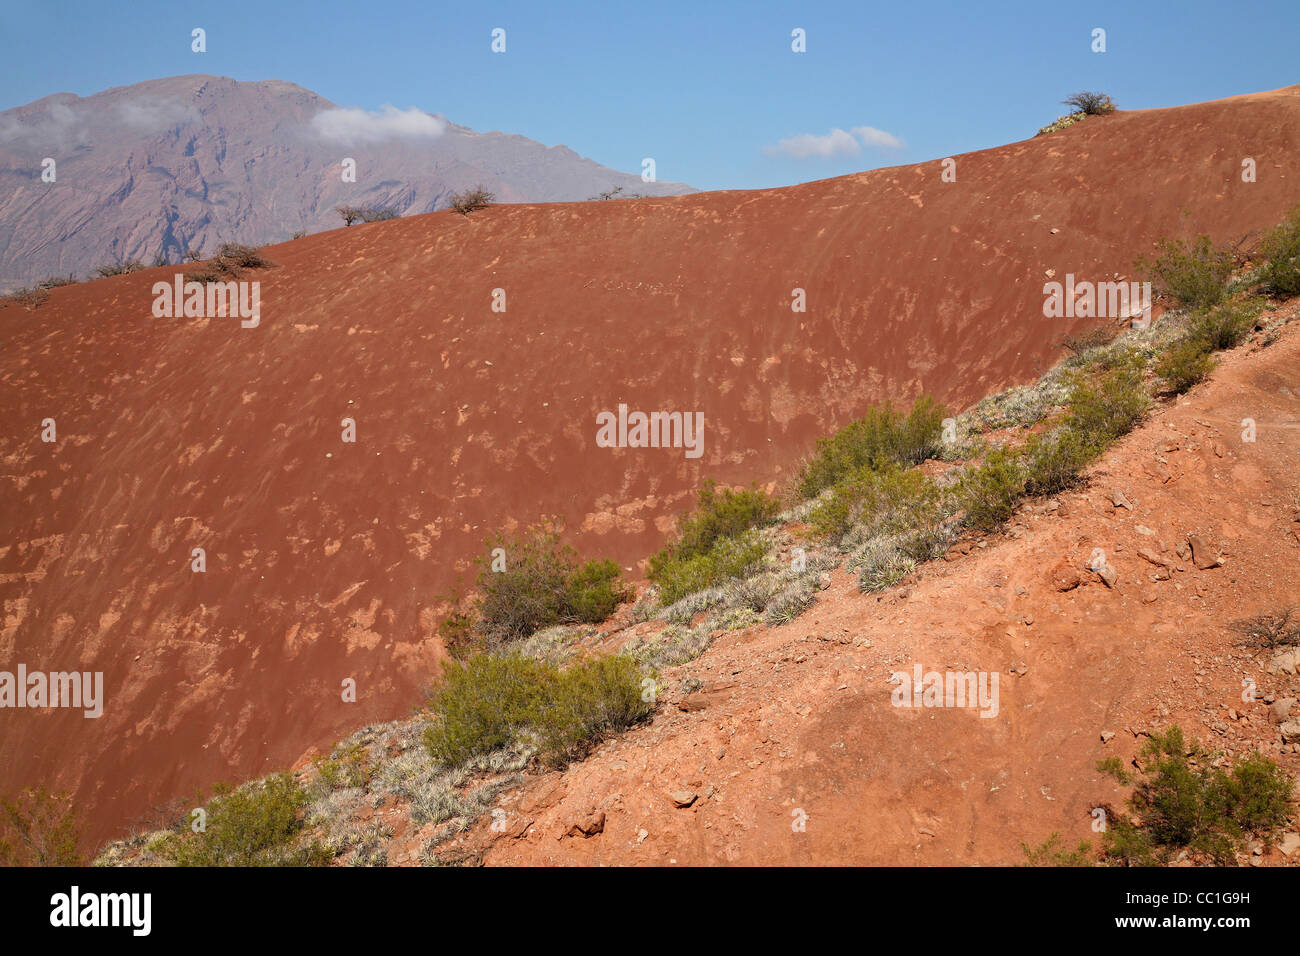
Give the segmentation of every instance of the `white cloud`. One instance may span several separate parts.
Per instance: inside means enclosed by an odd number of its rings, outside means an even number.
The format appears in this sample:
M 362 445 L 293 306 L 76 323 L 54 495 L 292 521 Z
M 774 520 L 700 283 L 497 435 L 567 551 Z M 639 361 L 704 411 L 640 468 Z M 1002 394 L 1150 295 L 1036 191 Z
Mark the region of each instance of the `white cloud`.
M 322 111 L 312 118 L 311 125 L 316 133 L 324 138 L 351 144 L 362 144 L 393 138 L 437 138 L 446 129 L 446 122 L 414 107 L 403 111 L 387 104 L 377 111 L 369 111 L 359 108 L 340 108 Z
M 905 145 L 903 140 L 885 131 L 868 126 L 859 126 L 852 129 L 852 134 L 861 140 L 865 145 L 889 149 L 902 149 Z
M 861 150 L 861 144 L 878 148 L 898 149 L 904 146 L 903 140 L 889 133 L 869 126 L 858 126 L 847 132 L 840 128 L 834 128 L 826 135 L 801 134 L 781 140 L 774 146 L 764 147 L 764 155 L 774 156 L 783 155 L 794 159 L 825 158 L 858 154 Z
M 120 117 L 124 125 L 137 132 L 147 133 L 158 132 L 201 121 L 201 115 L 195 106 L 175 100 L 145 97 L 137 100 L 121 103 L 118 108 Z
M 0 143 L 36 149 L 60 148 L 84 142 L 88 136 L 83 114 L 64 103 L 56 102 L 50 105 L 48 111 L 24 122 L 14 116 L 0 117 Z
M 783 139 L 774 146 L 765 147 L 764 152 L 768 155 L 784 155 L 797 159 L 804 159 L 813 157 L 824 158 L 840 155 L 852 155 L 860 151 L 859 145 L 852 135 L 839 128 L 834 128 L 827 135 L 802 134 Z

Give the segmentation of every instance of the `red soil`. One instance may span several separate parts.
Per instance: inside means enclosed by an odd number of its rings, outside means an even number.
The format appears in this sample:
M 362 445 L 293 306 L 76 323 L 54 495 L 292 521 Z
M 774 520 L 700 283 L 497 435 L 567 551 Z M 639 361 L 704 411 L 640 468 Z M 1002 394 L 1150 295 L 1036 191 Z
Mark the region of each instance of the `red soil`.
M 241 330 L 237 319 L 153 319 L 151 285 L 178 272 L 174 266 L 55 290 L 38 310 L 0 309 L 3 473 L 8 489 L 0 529 L 0 669 L 103 670 L 108 701 L 98 721 L 67 710 L 6 712 L 0 745 L 3 791 L 34 783 L 74 789 L 96 841 L 117 833 L 151 807 L 218 779 L 259 776 L 368 722 L 402 715 L 437 672 L 436 599 L 465 571 L 489 530 L 563 514 L 581 551 L 614 555 L 629 567 L 656 547 L 704 474 L 725 482 L 782 481 L 816 439 L 885 397 L 906 401 L 923 389 L 957 406 L 1040 372 L 1058 355 L 1061 337 L 1097 322 L 1042 317 L 1045 272 L 1098 281 L 1133 276 L 1131 261 L 1157 237 L 1205 232 L 1226 241 L 1269 228 L 1300 195 L 1300 86 L 1284 90 L 1175 109 L 1116 113 L 1047 136 L 957 158 L 957 182 L 943 183 L 939 161 L 779 189 L 604 203 L 500 206 L 464 217 L 440 213 L 328 232 L 266 250 L 276 267 L 246 276 L 262 282 L 261 327 Z M 705 457 L 689 461 L 680 450 L 612 450 L 595 447 L 595 414 L 626 402 L 632 409 L 704 412 Z M 879 796 L 923 808 L 925 789 L 896 767 L 878 778 Z M 824 838 L 869 847 L 880 835 L 850 828 Z M 1258 183 L 1240 182 L 1242 157 L 1258 161 Z M 191 548 L 207 549 L 207 573 L 189 571 Z M 342 418 L 357 420 L 357 444 L 340 442 Z M 356 678 L 358 703 L 341 702 L 340 681 Z M 40 422 L 56 419 L 58 443 L 40 442 Z M 793 288 L 807 290 L 807 313 L 790 311 Z M 829 736 L 853 714 L 821 715 Z M 508 312 L 490 311 L 495 288 L 506 289 Z M 829 737 L 811 749 L 848 760 Z
M 1226 354 L 1213 379 L 1155 414 L 1092 469 L 1087 489 L 1023 508 L 1006 533 L 879 596 L 862 595 L 842 571 L 812 610 L 788 626 L 725 633 L 700 659 L 663 675 L 670 697 L 650 724 L 608 742 L 591 758 L 561 774 L 546 774 L 502 800 L 504 833 L 482 825 L 462 842 L 482 850 L 488 864 L 1003 865 L 1024 862 L 1021 841 L 1036 845 L 1056 830 L 1070 849 L 1084 839 L 1096 845 L 1092 812 L 1099 806 L 1123 808 L 1125 791 L 1095 765 L 1113 754 L 1127 766 L 1148 733 L 1177 723 L 1193 738 L 1231 756 L 1259 748 L 1294 776 L 1300 772 L 1300 745 L 1285 745 L 1263 699 L 1300 696 L 1300 676 L 1268 671 L 1271 652 L 1244 646 L 1228 623 L 1300 600 L 1300 326 L 1293 323 L 1276 345 Z M 972 709 L 908 709 L 891 706 L 891 672 L 911 672 L 916 662 L 928 670 L 1000 671 L 998 714 L 985 719 Z M 1204 570 L 1176 553 L 1189 534 L 1200 534 L 1224 564 Z M 1112 589 L 1085 568 L 1096 547 L 1119 575 Z M 1256 862 L 1300 866 L 1300 851 L 1269 849 Z M 678 687 L 689 676 L 705 683 L 684 710 Z M 1073 569 L 1078 587 L 1060 591 L 1060 569 Z M 1242 419 L 1256 420 L 1256 442 L 1242 441 Z M 600 820 L 602 832 L 588 837 L 573 827 Z M 1242 702 L 1246 679 L 1255 683 L 1257 701 Z M 673 802 L 679 791 L 696 797 L 687 809 Z M 805 815 L 803 832 L 792 830 L 796 810 Z M 1140 550 L 1169 563 L 1164 574 Z M 1113 506 L 1117 489 L 1131 507 Z

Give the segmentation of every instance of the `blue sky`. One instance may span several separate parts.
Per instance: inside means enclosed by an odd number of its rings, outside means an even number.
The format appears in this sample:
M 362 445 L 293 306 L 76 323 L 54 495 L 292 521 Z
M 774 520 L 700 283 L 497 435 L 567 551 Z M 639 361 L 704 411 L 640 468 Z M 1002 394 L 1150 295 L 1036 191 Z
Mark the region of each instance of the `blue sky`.
M 298 83 L 345 107 L 420 107 L 481 131 L 496 129 L 571 148 L 610 167 L 639 173 L 642 157 L 654 157 L 659 177 L 708 189 L 774 186 L 931 159 L 1025 138 L 1066 110 L 1058 102 L 1079 89 L 1106 91 L 1125 109 L 1172 106 L 1298 83 L 1299 0 L 1199 0 L 1099 2 L 760 2 L 595 2 L 441 3 L 422 0 L 224 4 L 142 0 L 118 2 L 0 2 L 0 109 L 20 105 L 54 92 L 88 93 L 163 76 L 202 72 L 249 80 L 276 78 Z M 190 52 L 190 29 L 207 29 L 207 53 Z M 506 29 L 506 53 L 491 53 L 491 30 Z M 792 29 L 806 30 L 807 53 L 791 52 Z M 1106 53 L 1092 53 L 1092 29 L 1106 29 Z

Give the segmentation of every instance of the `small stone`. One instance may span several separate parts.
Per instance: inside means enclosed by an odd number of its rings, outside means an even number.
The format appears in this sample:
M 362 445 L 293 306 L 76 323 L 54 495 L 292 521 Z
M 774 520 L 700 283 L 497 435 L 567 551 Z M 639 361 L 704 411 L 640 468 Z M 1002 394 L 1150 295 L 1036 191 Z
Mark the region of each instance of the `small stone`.
M 1278 843 L 1278 848 L 1284 855 L 1289 857 L 1296 853 L 1300 848 L 1300 833 L 1291 832 L 1282 835 Z
M 1136 553 L 1141 558 L 1154 565 L 1161 567 L 1168 567 L 1169 562 L 1165 559 L 1157 554 L 1152 549 L 1146 548 L 1139 548 Z
M 1111 731 L 1103 731 L 1100 736 L 1100 738 L 1103 743 L 1107 743 L 1116 736 L 1115 732 Z
M 670 792 L 669 797 L 677 808 L 689 808 L 697 800 L 698 796 L 695 792 L 684 790 Z
M 1107 564 L 1095 572 L 1106 585 L 1109 588 L 1114 588 L 1118 580 L 1118 575 L 1115 569 L 1111 565 Z
M 1123 493 L 1123 492 L 1115 488 L 1110 495 L 1114 508 L 1124 508 L 1132 511 L 1133 507 L 1131 503 Z
M 1286 721 L 1291 714 L 1297 702 L 1296 698 L 1286 697 L 1275 700 L 1268 708 L 1270 722 L 1280 724 Z
M 1203 535 L 1190 535 L 1187 540 L 1191 549 L 1193 562 L 1198 569 L 1206 570 L 1222 566 L 1223 562 L 1222 557 L 1218 555 L 1217 551 Z

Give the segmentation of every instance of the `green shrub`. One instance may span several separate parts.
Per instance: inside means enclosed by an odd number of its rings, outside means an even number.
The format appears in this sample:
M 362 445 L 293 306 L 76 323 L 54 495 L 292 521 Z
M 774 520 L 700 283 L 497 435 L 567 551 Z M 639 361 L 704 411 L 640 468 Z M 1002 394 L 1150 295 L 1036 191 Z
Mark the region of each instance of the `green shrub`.
M 0 799 L 0 866 L 79 866 L 85 864 L 80 851 L 81 829 L 70 792 L 52 793 L 40 787 L 31 787 L 11 798 Z
M 1176 725 L 1163 733 L 1153 733 L 1143 748 L 1141 770 L 1129 802 L 1132 817 L 1115 820 L 1107 831 L 1104 844 L 1107 857 L 1132 865 L 1165 864 L 1176 850 L 1189 849 L 1205 853 L 1220 865 L 1231 863 L 1249 832 L 1269 839 L 1286 820 L 1292 785 L 1289 775 L 1272 761 L 1257 754 L 1240 759 L 1230 773 L 1210 765 L 1212 755 L 1186 740 Z
M 932 524 L 939 512 L 942 494 L 932 480 L 918 471 L 889 464 L 878 470 L 867 465 L 835 485 L 829 498 L 818 504 L 809 517 L 809 522 L 816 532 L 831 539 L 841 537 L 855 526 L 862 528 L 866 536 L 896 532 Z
M 947 412 L 935 400 L 927 396 L 920 396 L 906 416 L 887 402 L 882 406 L 871 408 L 865 416 L 849 424 L 830 437 L 819 439 L 815 453 L 805 465 L 797 482 L 797 491 L 805 498 L 813 497 L 865 467 L 882 468 L 890 464 L 914 465 L 938 454 L 941 449 L 942 424 Z
M 641 673 L 635 662 L 622 654 L 595 658 L 562 670 L 555 665 L 516 655 L 497 656 L 484 653 L 461 663 L 451 662 L 443 683 L 432 698 L 433 719 L 423 737 L 431 757 L 446 765 L 456 765 L 477 755 L 489 753 L 522 739 L 536 744 L 543 761 L 560 766 L 609 734 L 629 727 L 650 714 L 653 706 L 642 700 Z
M 661 604 L 668 605 L 690 594 L 735 578 L 745 578 L 760 567 L 767 552 L 766 546 L 756 533 L 749 531 L 737 537 L 718 538 L 708 552 L 683 559 L 670 552 L 659 552 L 651 560 L 650 578 L 659 586 Z
M 1086 840 L 1082 841 L 1072 850 L 1066 850 L 1063 846 L 1063 841 L 1059 832 L 1053 832 L 1041 845 L 1034 847 L 1022 842 L 1021 846 L 1026 858 L 1023 866 L 1044 867 L 1077 867 L 1093 865 L 1091 847 Z
M 1201 235 L 1193 242 L 1185 243 L 1181 240 L 1163 239 L 1157 243 L 1157 256 L 1153 261 L 1144 256 L 1139 258 L 1135 264 L 1138 269 L 1152 276 L 1157 292 L 1170 294 L 1184 306 L 1191 309 L 1203 309 L 1217 304 L 1224 298 L 1233 267 L 1232 253 L 1215 246 L 1209 236 Z
M 470 613 L 457 608 L 444 620 L 444 636 L 450 645 L 464 647 L 471 634 L 482 635 L 490 646 L 516 640 L 555 624 L 600 623 L 628 596 L 628 589 L 621 583 L 619 565 L 609 560 L 592 560 L 578 566 L 573 548 L 561 545 L 558 530 L 550 523 L 544 523 L 512 537 L 499 533 L 486 541 L 488 556 L 478 558 L 477 597 Z M 494 571 L 491 553 L 498 548 L 505 553 L 504 571 Z
M 1261 274 L 1261 279 L 1270 287 L 1281 294 L 1292 295 L 1300 294 L 1300 206 L 1296 206 L 1289 214 L 1286 219 L 1271 231 L 1262 244 L 1260 252 L 1268 261 Z
M 1172 394 L 1179 395 L 1184 393 L 1207 377 L 1213 369 L 1215 364 L 1212 354 L 1203 342 L 1188 338 L 1176 343 L 1164 354 L 1157 365 L 1157 373 L 1164 382 L 1167 390 Z
M 203 832 L 193 833 L 188 816 L 180 822 L 183 829 L 161 842 L 156 849 L 159 854 L 177 866 L 240 866 L 305 865 L 322 862 L 317 847 L 298 847 L 294 841 L 303 828 L 302 815 L 307 803 L 307 794 L 289 773 L 280 773 L 236 790 L 226 786 L 218 786 L 206 809 L 206 824 Z
M 978 467 L 968 470 L 960 477 L 955 488 L 957 501 L 965 513 L 965 524 L 983 530 L 992 530 L 1010 518 L 1025 491 L 1026 475 L 1019 450 L 1000 448 L 992 451 Z
M 679 520 L 676 538 L 669 546 L 651 559 L 651 576 L 653 580 L 656 560 L 666 553 L 677 561 L 708 554 L 720 539 L 737 537 L 750 530 L 771 524 L 780 510 L 780 502 L 760 489 L 724 490 L 718 494 L 716 483 L 707 479 L 698 492 L 696 510 Z
M 660 587 L 660 602 L 666 606 L 686 595 L 734 577 L 743 577 L 760 565 L 767 549 L 753 530 L 773 523 L 780 509 L 779 501 L 760 489 L 724 490 L 719 494 L 715 482 L 707 479 L 699 491 L 696 509 L 679 520 L 677 536 L 649 560 L 648 577 Z
M 610 559 L 592 559 L 579 566 L 568 579 L 567 596 L 570 614 L 578 623 L 595 624 L 606 620 L 614 611 L 619 604 L 628 599 L 630 592 L 621 582 L 621 570 L 618 564 Z
M 1024 448 L 1021 461 L 1024 471 L 1026 494 L 1038 496 L 1056 494 L 1077 484 L 1082 470 L 1102 451 L 1094 438 L 1075 428 L 1061 427 L 1049 433 L 1031 438 Z
M 370 781 L 371 773 L 365 748 L 360 743 L 355 743 L 341 750 L 337 749 L 328 756 L 317 756 L 312 762 L 320 776 L 321 783 L 328 792 L 343 787 L 363 787 Z
M 1095 442 L 1099 451 L 1130 431 L 1137 425 L 1150 406 L 1150 399 L 1144 385 L 1141 359 L 1134 353 L 1125 361 L 1093 380 L 1082 377 L 1075 377 L 1068 399 L 1069 410 L 1062 424 Z
M 1234 303 L 1224 303 L 1197 313 L 1191 317 L 1188 327 L 1189 338 L 1209 351 L 1216 351 L 1234 348 L 1244 340 L 1253 330 L 1260 311 L 1259 302 L 1249 299 Z

